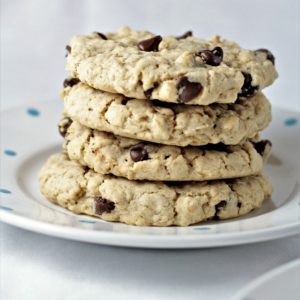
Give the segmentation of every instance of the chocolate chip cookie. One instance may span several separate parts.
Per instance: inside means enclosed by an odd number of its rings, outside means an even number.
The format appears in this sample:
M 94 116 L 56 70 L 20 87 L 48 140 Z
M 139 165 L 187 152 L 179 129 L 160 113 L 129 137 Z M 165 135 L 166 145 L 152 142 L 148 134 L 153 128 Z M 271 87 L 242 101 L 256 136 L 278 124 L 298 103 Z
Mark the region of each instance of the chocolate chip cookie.
M 268 179 L 262 174 L 237 179 L 182 183 L 178 182 L 138 182 L 112 176 L 99 174 L 82 166 L 75 162 L 69 160 L 65 154 L 57 154 L 50 157 L 40 172 L 39 177 L 40 188 L 43 195 L 55 203 L 70 210 L 75 213 L 95 216 L 108 221 L 117 221 L 131 225 L 146 226 L 165 226 L 174 225 L 185 226 L 211 219 L 227 219 L 243 215 L 260 206 L 271 194 L 272 188 Z
M 86 36 L 80 35 L 74 36 L 67 47 L 67 69 L 73 77 L 78 78 L 94 88 L 109 92 L 122 94 L 128 97 L 139 99 L 155 99 L 168 102 L 203 105 L 214 103 L 233 103 L 239 98 L 246 98 L 252 96 L 265 87 L 273 83 L 277 76 L 274 56 L 270 51 L 265 49 L 249 50 L 243 49 L 235 42 L 224 40 L 217 36 L 209 40 L 199 39 L 190 33 L 179 37 L 155 35 L 145 31 L 134 31 L 127 27 L 123 27 L 115 33 L 94 33 Z
M 59 125 L 59 131 L 65 138 L 64 148 L 70 159 L 76 161 L 82 165 L 94 169 L 95 172 L 102 174 L 112 174 L 118 176 L 125 177 L 131 180 L 172 181 L 199 181 L 240 177 L 255 175 L 262 171 L 263 163 L 270 153 L 271 145 L 270 141 L 259 141 L 253 142 L 247 141 L 239 145 L 230 146 L 222 144 L 210 145 L 199 147 L 182 147 L 157 144 L 113 135 L 113 134 L 91 129 L 82 125 L 76 121 L 72 122 L 70 118 L 66 118 L 61 121 Z
M 124 96 L 105 92 L 94 89 L 82 83 L 78 83 L 64 89 L 62 95 L 64 102 L 66 115 L 88 127 L 102 131 L 111 132 L 116 135 L 163 144 L 182 146 L 192 145 L 196 146 L 221 143 L 228 144 L 238 144 L 254 136 L 268 125 L 271 120 L 271 105 L 262 93 L 258 93 L 251 98 L 237 101 L 233 104 L 214 104 L 207 106 L 191 106 L 155 101 L 141 100 L 125 98 Z

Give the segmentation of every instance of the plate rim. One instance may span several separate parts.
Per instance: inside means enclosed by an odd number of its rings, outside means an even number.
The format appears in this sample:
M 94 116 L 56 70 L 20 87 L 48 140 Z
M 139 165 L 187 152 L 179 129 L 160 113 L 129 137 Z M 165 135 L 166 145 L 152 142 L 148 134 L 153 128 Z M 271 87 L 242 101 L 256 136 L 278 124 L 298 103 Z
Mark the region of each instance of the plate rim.
M 124 247 L 151 248 L 166 249 L 219 247 L 246 244 L 257 242 L 262 242 L 300 234 L 300 222 L 284 225 L 268 228 L 237 232 L 233 232 L 214 234 L 205 233 L 205 235 L 191 235 L 181 236 L 179 241 L 178 236 L 165 234 L 157 235 L 153 235 L 118 232 L 110 232 L 65 226 L 41 221 L 28 218 L 27 217 L 4 211 L 0 211 L 0 218 L 2 222 L 17 227 L 38 233 L 42 233 L 51 236 L 73 240 Z M 101 238 L 106 240 L 101 240 Z
M 298 258 L 282 264 L 278 266 L 267 271 L 260 276 L 252 280 L 238 291 L 236 295 L 231 299 L 234 300 L 238 300 L 247 299 L 248 295 L 254 290 L 254 292 L 257 287 L 263 286 L 262 285 L 278 275 L 279 275 L 288 270 L 290 270 L 297 267 L 300 267 L 300 258 Z

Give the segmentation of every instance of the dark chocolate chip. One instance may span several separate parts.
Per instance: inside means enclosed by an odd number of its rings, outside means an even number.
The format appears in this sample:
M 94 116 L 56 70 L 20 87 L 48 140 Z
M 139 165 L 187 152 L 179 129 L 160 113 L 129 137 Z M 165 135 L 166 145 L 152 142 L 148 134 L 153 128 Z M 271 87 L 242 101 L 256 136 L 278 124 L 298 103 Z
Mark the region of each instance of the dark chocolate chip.
M 79 83 L 80 81 L 79 79 L 75 78 L 67 78 L 69 79 L 65 79 L 63 83 L 63 85 L 66 89 L 66 87 L 71 87 Z
M 177 88 L 179 94 L 178 97 L 178 102 L 180 103 L 184 103 L 188 102 L 197 96 L 202 90 L 202 85 L 198 82 L 190 82 L 186 76 L 179 78 L 176 84 L 176 88 Z
M 249 97 L 254 96 L 257 92 L 259 88 L 258 86 L 252 86 L 252 77 L 249 73 L 243 72 L 242 73 L 244 77 L 244 83 L 242 87 L 241 91 L 238 95 L 238 97 Z
M 64 137 L 66 136 L 68 129 L 71 125 L 73 121 L 69 118 L 67 117 L 63 119 L 59 124 L 58 129 L 61 136 Z
M 130 98 L 124 97 L 121 102 L 122 105 L 126 105 L 128 103 L 129 99 Z
M 146 99 L 151 99 L 152 91 L 153 93 L 154 88 L 151 88 L 149 89 L 144 92 Z
M 227 201 L 225 200 L 221 200 L 216 206 L 215 204 L 216 213 L 217 213 L 223 208 L 227 205 Z
M 107 37 L 103 34 L 99 32 L 95 32 L 96 34 L 104 40 L 107 40 Z
M 141 143 L 140 143 L 136 145 L 135 145 L 130 148 L 130 156 L 133 161 L 136 162 L 142 161 L 148 159 L 148 153 L 146 149 L 145 148 L 145 144 Z
M 67 52 L 65 56 L 65 57 L 69 56 L 67 55 L 71 53 L 71 48 L 68 44 L 65 48 L 67 51 Z
M 194 36 L 193 35 L 192 31 L 187 31 L 187 32 L 181 35 L 182 36 L 177 36 L 176 38 L 177 40 L 186 39 L 188 37 Z
M 158 87 L 158 83 L 154 83 L 152 88 L 149 89 L 144 92 L 146 99 L 151 99 L 152 93 L 154 89 Z
M 89 167 L 85 166 L 84 165 L 83 170 L 84 170 L 83 175 L 84 175 L 91 169 Z
M 215 215 L 213 217 L 214 220 L 218 220 L 221 218 L 219 218 L 218 214 L 222 208 L 223 208 L 227 205 L 227 201 L 226 200 L 222 200 L 217 204 L 215 206 Z
M 241 202 L 238 202 L 237 205 L 238 208 L 241 208 L 242 204 Z
M 115 206 L 114 202 L 111 201 L 101 197 L 96 197 L 95 200 L 95 210 L 96 214 L 100 215 L 104 213 L 110 213 L 113 209 L 114 211 Z
M 271 61 L 274 66 L 275 64 L 275 58 L 271 51 L 267 50 L 269 49 L 262 48 L 260 49 L 255 50 L 255 52 L 262 52 L 266 54 L 267 55 L 267 59 Z
M 223 59 L 223 51 L 221 47 L 215 47 L 214 49 L 210 50 L 203 50 L 201 51 L 196 55 L 200 56 L 205 63 L 212 66 L 219 66 Z
M 160 42 L 162 41 L 162 37 L 158 35 L 153 37 L 139 42 L 138 44 L 138 48 L 143 51 L 149 52 L 152 51 L 157 52 L 159 47 Z
M 254 142 L 253 144 L 257 152 L 262 156 L 264 155 L 265 150 L 267 146 L 268 144 L 268 146 L 272 146 L 272 145 L 271 141 L 267 140 L 262 140 L 258 142 Z

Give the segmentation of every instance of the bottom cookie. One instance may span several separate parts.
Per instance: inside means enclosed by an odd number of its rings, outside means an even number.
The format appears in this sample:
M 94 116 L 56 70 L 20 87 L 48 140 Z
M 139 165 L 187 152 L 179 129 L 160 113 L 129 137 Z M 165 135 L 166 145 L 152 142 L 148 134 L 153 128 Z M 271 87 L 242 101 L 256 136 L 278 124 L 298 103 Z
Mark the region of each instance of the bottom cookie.
M 270 197 L 272 190 L 271 183 L 263 174 L 235 179 L 185 183 L 177 182 L 161 182 L 133 181 L 113 176 L 99 174 L 72 161 L 64 154 L 56 154 L 51 156 L 41 170 L 39 176 L 40 189 L 43 195 L 53 202 L 70 210 L 75 213 L 95 216 L 107 221 L 117 221 L 132 225 L 145 226 L 167 226 L 174 225 L 185 226 L 211 219 L 227 219 L 243 215 L 260 206 L 264 200 Z

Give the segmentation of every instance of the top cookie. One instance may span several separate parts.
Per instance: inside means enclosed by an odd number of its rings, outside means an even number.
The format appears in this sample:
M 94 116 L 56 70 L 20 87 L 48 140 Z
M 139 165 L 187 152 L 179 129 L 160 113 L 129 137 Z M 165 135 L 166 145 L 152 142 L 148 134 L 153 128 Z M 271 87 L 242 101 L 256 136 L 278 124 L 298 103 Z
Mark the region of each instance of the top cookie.
M 260 49 L 253 51 L 243 49 L 232 41 L 222 40 L 217 36 L 210 40 L 199 39 L 188 34 L 180 37 L 169 36 L 161 37 L 145 31 L 134 31 L 127 27 L 123 27 L 116 32 L 107 34 L 95 33 L 86 36 L 78 35 L 73 37 L 67 47 L 68 54 L 67 63 L 67 69 L 74 78 L 78 78 L 94 88 L 109 92 L 122 94 L 128 97 L 133 97 L 139 99 L 157 99 L 162 101 L 178 103 L 205 105 L 213 103 L 234 103 L 238 97 L 250 97 L 263 88 L 273 83 L 278 75 L 274 66 L 274 56 L 267 49 Z

